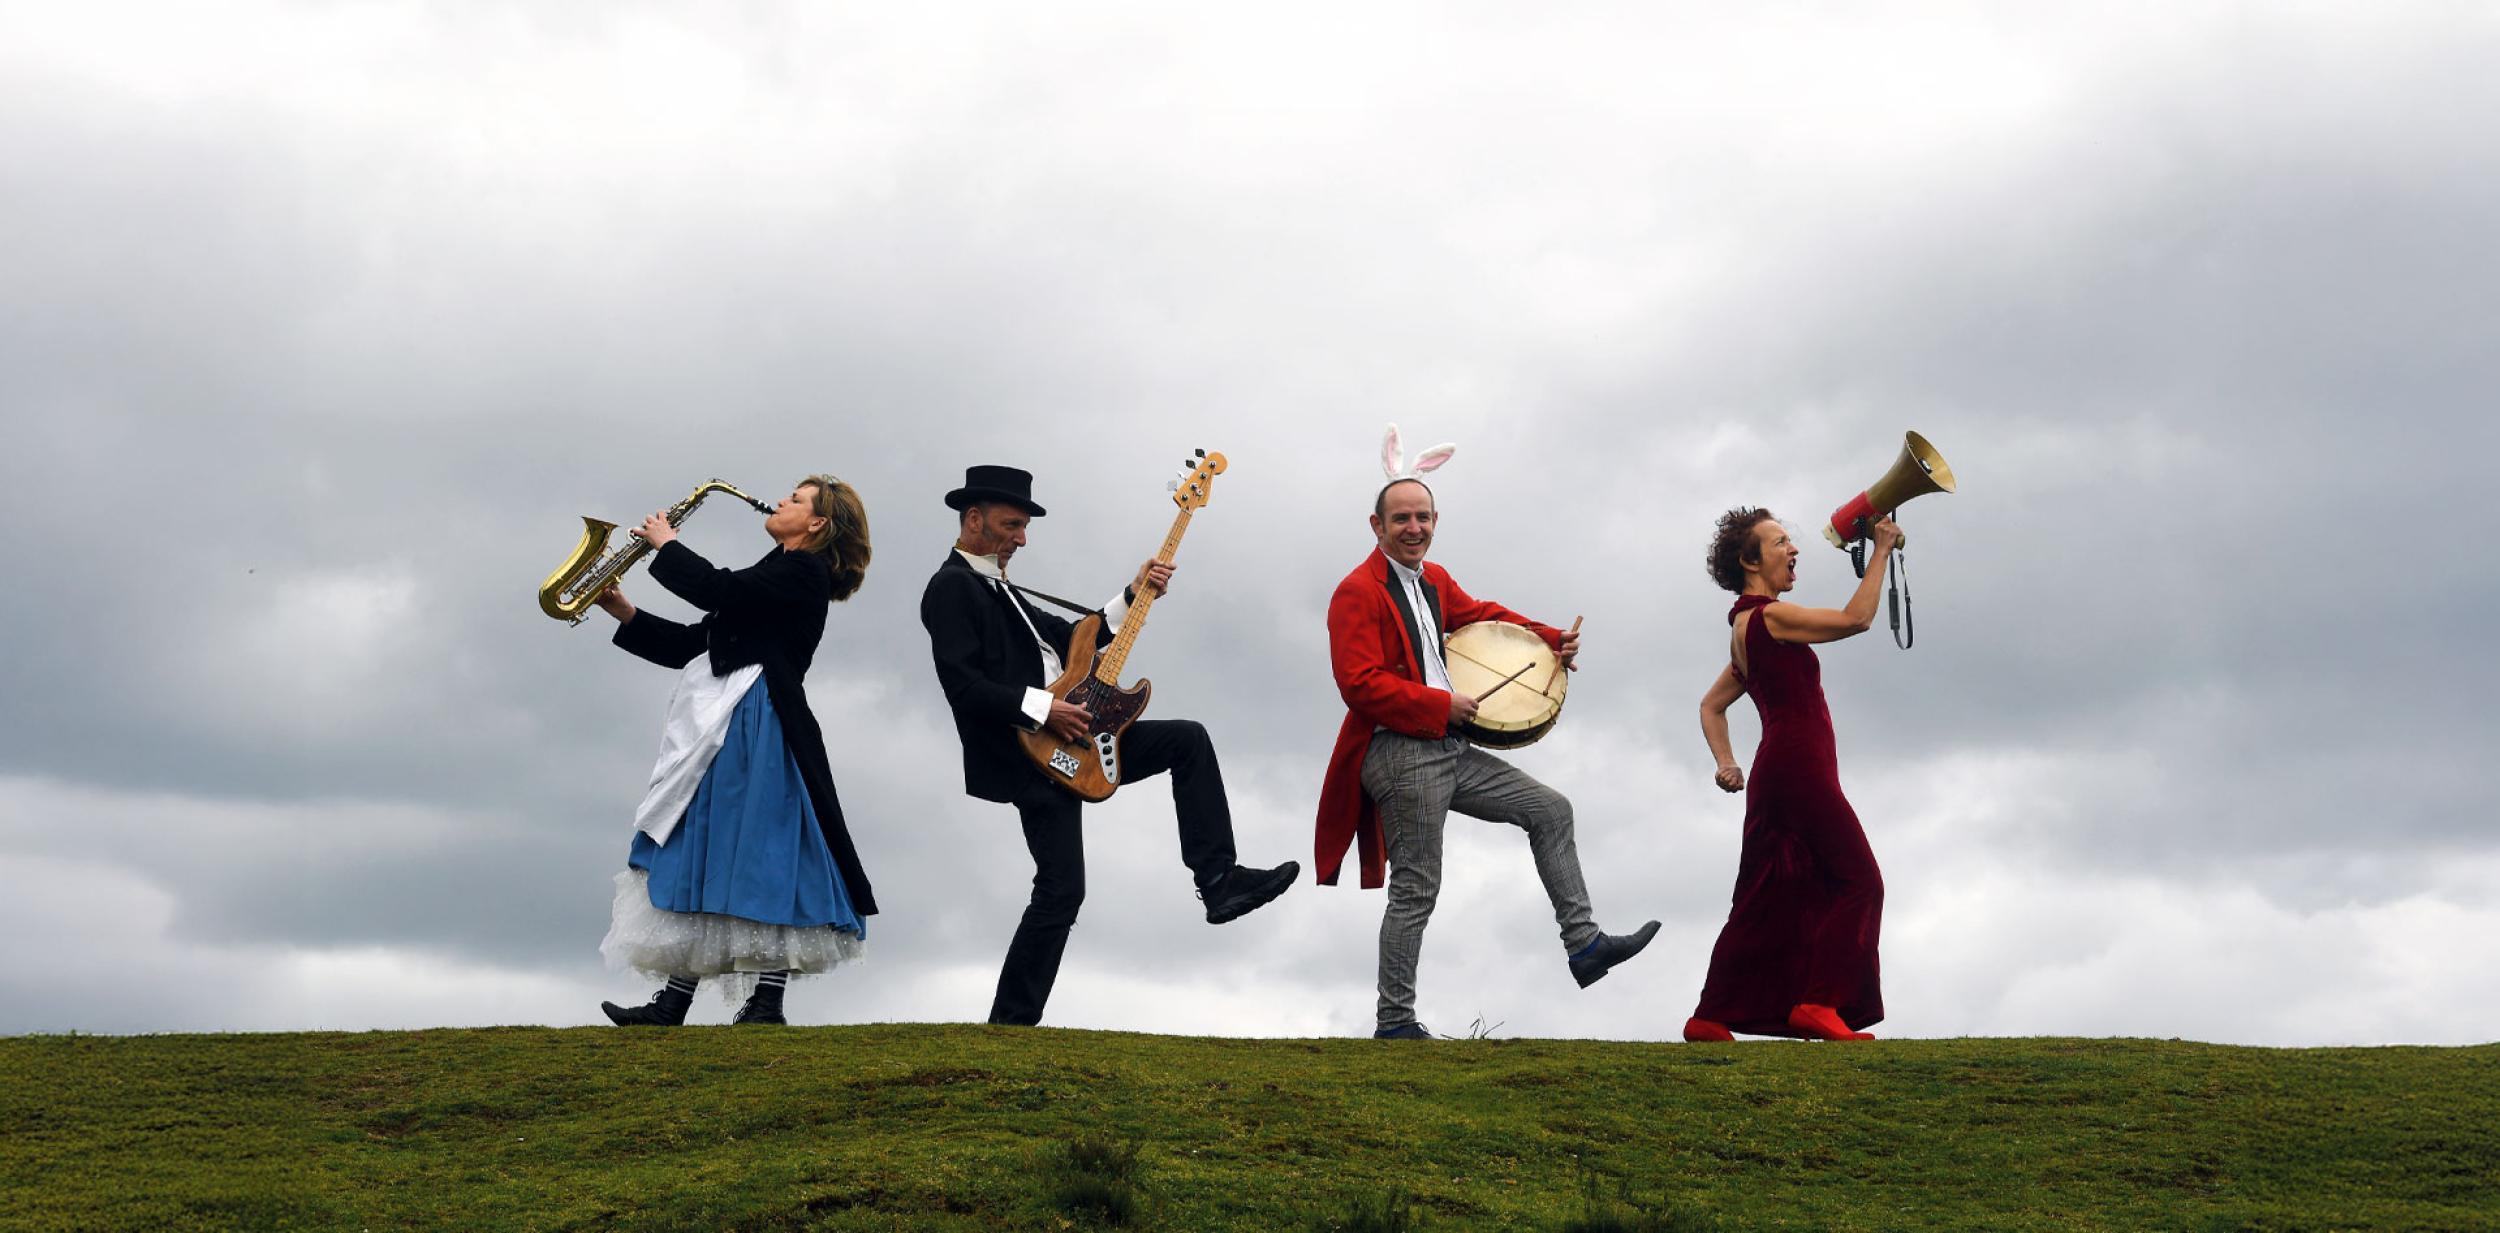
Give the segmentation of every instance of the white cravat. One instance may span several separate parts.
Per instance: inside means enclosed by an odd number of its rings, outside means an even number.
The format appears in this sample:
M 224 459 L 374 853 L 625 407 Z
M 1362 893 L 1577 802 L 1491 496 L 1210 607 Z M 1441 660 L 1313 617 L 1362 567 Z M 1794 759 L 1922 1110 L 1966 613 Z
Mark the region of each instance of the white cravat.
M 1434 626 L 1434 611 L 1422 591 L 1422 576 L 1419 569 L 1411 569 L 1384 554 L 1384 558 L 1403 587 L 1413 613 L 1414 627 L 1411 631 L 1418 649 L 1421 669 L 1425 685 L 1448 692 L 1452 688 L 1446 671 L 1439 632 Z
M 1066 669 L 1059 650 L 1042 637 L 1020 599 L 1009 586 L 995 554 L 972 554 L 958 547 L 956 551 L 974 571 L 992 583 L 1026 625 L 1040 654 L 1045 682 L 1055 681 Z M 1039 729 L 1048 718 L 1053 696 L 1045 689 L 1028 686 L 1020 709 L 1030 722 L 1029 727 Z M 1124 591 L 1103 607 L 1102 611 L 1108 628 L 1116 634 L 1130 607 Z

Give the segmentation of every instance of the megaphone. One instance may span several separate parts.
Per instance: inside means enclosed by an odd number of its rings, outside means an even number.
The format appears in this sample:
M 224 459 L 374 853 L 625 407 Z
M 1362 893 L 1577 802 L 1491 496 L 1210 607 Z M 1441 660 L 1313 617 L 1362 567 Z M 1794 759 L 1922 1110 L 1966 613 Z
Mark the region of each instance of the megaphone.
M 1867 489 L 1834 511 L 1823 530 L 1831 545 L 1845 549 L 1854 541 L 1864 539 L 1875 522 L 1912 498 L 1930 493 L 1956 491 L 1955 474 L 1940 454 L 1919 432 L 1907 432 L 1902 450 L 1888 471 Z

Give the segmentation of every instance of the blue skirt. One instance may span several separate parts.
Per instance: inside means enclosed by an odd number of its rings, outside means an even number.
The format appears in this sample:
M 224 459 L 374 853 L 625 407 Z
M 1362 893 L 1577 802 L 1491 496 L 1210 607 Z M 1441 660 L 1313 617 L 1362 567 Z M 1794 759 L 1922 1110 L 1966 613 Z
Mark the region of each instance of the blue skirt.
M 664 846 L 637 832 L 628 857 L 629 867 L 647 872 L 651 905 L 664 911 L 728 916 L 770 925 L 831 928 L 864 937 L 864 923 L 855 910 L 820 829 L 818 819 L 765 688 L 759 680 L 735 707 L 723 746 L 706 771 L 682 819 Z

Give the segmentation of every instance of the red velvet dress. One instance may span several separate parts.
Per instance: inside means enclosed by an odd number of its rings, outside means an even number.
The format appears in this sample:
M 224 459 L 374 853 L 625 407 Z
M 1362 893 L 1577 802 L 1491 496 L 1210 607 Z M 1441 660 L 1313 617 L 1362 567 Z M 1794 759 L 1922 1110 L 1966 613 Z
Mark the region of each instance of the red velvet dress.
M 1777 642 L 1757 611 L 1772 599 L 1750 594 L 1737 599 L 1728 619 L 1756 610 L 1744 633 L 1748 673 L 1739 674 L 1762 719 L 1763 731 L 1748 780 L 1743 837 L 1730 914 L 1716 944 L 1695 1016 L 1746 1034 L 1799 1036 L 1787 1021 L 1791 1008 L 1801 1003 L 1830 1006 L 1849 1027 L 1861 1030 L 1884 1019 L 1877 956 L 1883 896 L 1881 875 L 1858 819 L 1839 785 L 1834 732 L 1820 684 L 1819 661 L 1809 645 Z

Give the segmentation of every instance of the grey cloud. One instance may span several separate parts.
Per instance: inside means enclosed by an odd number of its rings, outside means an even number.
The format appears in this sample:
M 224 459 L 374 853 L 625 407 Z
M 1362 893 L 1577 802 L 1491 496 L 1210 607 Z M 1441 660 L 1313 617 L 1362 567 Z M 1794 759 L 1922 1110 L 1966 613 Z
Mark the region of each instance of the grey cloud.
M 2437 9 L 2402 9 L 2354 32 L 2285 15 L 2224 28 L 2206 13 L 2165 49 L 2118 25 L 2008 34 L 2048 82 L 2028 119 L 1848 104 L 1744 78 L 1813 63 L 1813 37 L 1754 67 L 1683 66 L 1763 110 L 1730 123 L 1675 74 L 1622 73 L 1640 39 L 1564 23 L 1454 29 L 1438 57 L 1305 72 L 1306 106 L 1258 82 L 1278 30 L 1108 32 L 1085 21 L 922 47 L 901 27 L 833 43 L 807 18 L 674 32 L 722 52 L 727 78 L 648 82 L 678 120 L 625 111 L 610 54 L 671 14 L 580 15 L 494 35 L 550 71 L 536 110 L 510 82 L 459 93 L 471 30 L 431 17 L 368 93 L 224 82 L 173 104 L 70 58 L 21 60 L 0 142 L 0 225 L 35 238 L 0 296 L 0 473 L 14 534 L 0 538 L 0 617 L 23 652 L 0 670 L 0 768 L 6 857 L 94 863 L 161 888 L 182 931 L 223 954 L 369 945 L 592 986 L 607 888 L 668 685 L 665 675 L 537 616 L 528 597 L 588 513 L 627 522 L 715 473 L 763 491 L 830 467 L 867 493 L 879 553 L 866 590 L 835 612 L 811 685 L 849 812 L 888 906 L 854 1012 L 963 1017 L 1004 942 L 1028 871 L 1007 812 L 964 799 L 914 605 L 952 530 L 937 496 L 976 460 L 1034 468 L 1053 507 L 1018 575 L 1063 594 L 1108 592 L 1162 536 L 1161 480 L 1191 446 L 1232 457 L 1132 669 L 1221 741 L 1248 857 L 1300 856 L 1338 703 L 1325 666 L 1325 595 L 1362 554 L 1380 423 L 1462 446 L 1442 480 L 1443 560 L 1469 588 L 1552 622 L 1587 615 L 1589 662 L 1556 737 L 1518 759 L 1574 798 L 1603 918 L 1671 922 L 1648 984 L 1594 1002 L 1556 995 L 1550 928 L 1511 835 L 1467 836 L 1425 977 L 1529 1033 L 1669 1033 L 1724 905 L 1739 803 L 1710 790 L 1692 706 L 1724 656 L 1724 601 L 1698 569 L 1712 515 L 1767 502 L 1801 532 L 1880 469 L 1904 426 L 1937 440 L 1966 484 L 1906 512 L 1921 646 L 1899 655 L 1877 633 L 1824 651 L 1847 781 L 1894 876 L 1895 967 L 1959 1010 L 1895 1003 L 1926 1030 L 2050 1030 L 2049 994 L 1983 988 L 2019 951 L 1957 948 L 1918 900 L 1961 902 L 1916 861 L 1974 860 L 1972 910 L 2005 911 L 2042 865 L 2141 897 L 2148 916 L 2231 887 L 2249 920 L 2476 904 L 2437 870 L 2489 854 L 2492 665 L 2464 620 L 2500 592 L 2481 534 L 2495 162 L 2469 122 L 2492 100 L 2475 41 Z M 1327 1003 L 1331 1031 L 1362 1024 L 1378 894 L 1307 886 L 1242 926 L 1195 925 L 1159 790 L 1090 821 L 1097 892 L 1071 953 L 1068 1020 L 1117 1024 L 1137 980 L 1223 1002 L 1233 980 L 1287 984 Z M 1970 855 L 1927 835 L 1960 766 L 2024 766 Z M 697 518 L 689 539 L 724 563 L 761 552 L 749 518 L 724 505 Z M 181 841 L 183 809 L 288 820 L 224 848 Z M 1841 556 L 1810 542 L 1800 601 L 1837 604 L 1849 587 Z M 2080 966 L 2072 1023 L 2141 1026 Z M 314 844 L 299 827 L 326 809 L 407 834 Z M 187 802 L 116 825 L 130 794 Z M 176 1025 L 142 999 L 114 1023 Z M 1678 31 L 1704 50 L 1742 25 Z M 1962 966 L 1922 967 L 1905 935 Z

